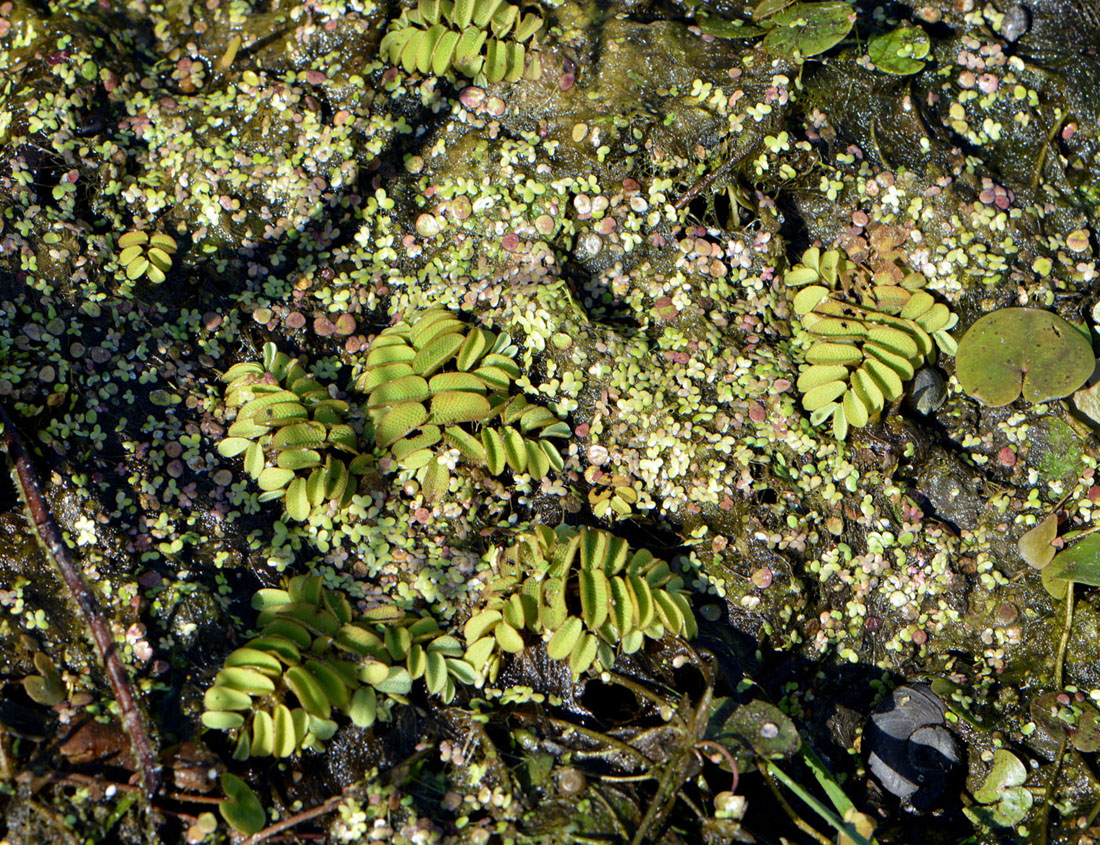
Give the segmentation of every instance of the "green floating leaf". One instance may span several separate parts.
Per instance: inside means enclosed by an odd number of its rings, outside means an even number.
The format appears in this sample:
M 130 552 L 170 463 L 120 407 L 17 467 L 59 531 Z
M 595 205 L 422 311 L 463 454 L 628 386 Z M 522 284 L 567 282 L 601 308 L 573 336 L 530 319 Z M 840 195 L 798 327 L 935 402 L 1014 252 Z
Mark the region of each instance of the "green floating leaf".
M 773 704 L 757 700 L 741 705 L 729 698 L 717 698 L 712 702 L 705 734 L 705 738 L 727 747 L 735 757 L 747 760 L 755 755 L 769 760 L 790 757 L 801 748 L 801 738 L 791 719 Z
M 901 26 L 889 32 L 871 38 L 868 43 L 868 54 L 876 69 L 883 72 L 898 75 L 909 75 L 921 71 L 925 65 L 924 59 L 928 56 L 931 48 L 931 42 L 926 32 L 918 26 Z
M 392 63 L 399 63 L 408 72 L 443 74 L 452 69 L 476 80 L 479 84 L 504 80 L 517 81 L 526 69 L 524 41 L 530 43 L 543 25 L 543 19 L 533 12 L 520 17 L 519 7 L 502 0 L 456 0 L 452 3 L 420 4 L 425 7 L 403 12 L 379 43 L 381 55 Z M 429 342 L 422 335 L 429 335 L 427 321 L 412 333 L 419 350 Z M 431 322 L 442 321 L 451 315 L 441 309 L 429 309 Z
M 1056 514 L 1051 514 L 1037 525 L 1022 535 L 1017 544 L 1021 558 L 1032 568 L 1041 570 L 1049 564 L 1056 554 L 1056 548 L 1052 545 L 1057 536 L 1058 519 Z
M 266 819 L 266 814 L 259 800 L 249 786 L 241 778 L 225 772 L 221 777 L 222 790 L 226 797 L 218 805 L 219 811 L 226 822 L 235 830 L 244 835 L 249 836 L 263 829 Z
M 749 24 L 739 20 L 728 20 L 712 16 L 697 17 L 696 24 L 703 34 L 726 39 L 749 39 L 758 37 L 766 32 L 763 28 Z
M 274 692 L 274 684 L 268 675 L 251 667 L 237 666 L 222 668 L 215 677 L 215 687 L 211 691 L 216 690 L 220 687 L 225 687 L 255 696 L 264 696 Z M 237 709 L 223 706 L 213 706 L 211 709 Z
M 992 805 L 993 820 L 996 824 L 1007 827 L 1016 825 L 1024 820 L 1033 803 L 1032 793 L 1023 786 L 1027 778 L 1027 769 L 1023 762 L 1008 750 L 1002 748 L 994 751 L 993 758 L 993 766 L 980 788 L 974 792 L 974 799 L 981 804 Z
M 773 27 L 764 38 L 763 45 L 767 51 L 787 56 L 807 58 L 825 52 L 840 43 L 848 34 L 854 24 L 856 13 L 852 5 L 838 0 L 828 0 L 828 2 L 798 2 L 772 15 L 768 22 Z
M 1053 577 L 1066 582 L 1071 582 L 1091 586 L 1100 586 L 1100 534 L 1091 534 L 1054 556 L 1051 566 L 1057 570 Z
M 575 647 L 583 631 L 583 624 L 581 618 L 571 616 L 551 638 L 547 646 L 547 653 L 552 659 L 562 660 L 569 656 Z
M 252 709 L 252 699 L 248 693 L 223 686 L 214 686 L 206 690 L 204 697 L 204 706 L 207 710 L 216 711 L 243 711 Z
M 238 712 L 218 711 L 205 710 L 200 718 L 204 726 L 213 730 L 233 730 L 242 727 L 245 721 L 245 716 Z
M 118 260 L 129 280 L 136 280 L 144 275 L 151 281 L 158 284 L 164 281 L 172 263 L 171 255 L 176 252 L 177 244 L 170 236 L 162 234 L 154 234 L 151 239 L 146 232 L 129 232 L 119 238 L 117 244 L 119 251 Z
M 283 665 L 275 654 L 250 645 L 236 649 L 227 657 L 224 666 L 229 667 L 243 667 L 255 669 L 272 677 L 277 677 L 281 676 Z M 297 661 L 297 651 L 295 650 L 293 663 Z M 293 648 L 291 643 L 286 644 Z
M 272 752 L 276 757 L 284 758 L 292 755 L 298 746 L 301 738 L 294 721 L 294 717 L 291 710 L 283 704 L 278 704 L 275 708 L 273 717 L 274 733 Z
M 285 674 L 287 686 L 294 694 L 303 708 L 310 714 L 322 719 L 328 719 L 331 714 L 331 704 L 317 680 L 304 667 L 296 666 L 288 669 Z
M 964 390 L 987 405 L 997 407 L 1009 404 L 1021 395 L 1030 403 L 1040 403 L 1069 395 L 1083 385 L 1093 373 L 1096 361 L 1088 338 L 1070 323 L 1051 312 L 1027 308 L 1005 308 L 985 315 L 977 320 L 959 343 L 956 361 L 956 374 Z
M 23 679 L 23 686 L 29 697 L 36 702 L 45 706 L 53 707 L 64 701 L 66 697 L 66 692 L 63 680 L 52 661 L 46 654 L 39 652 L 34 655 L 33 661 L 39 674 L 30 676 Z

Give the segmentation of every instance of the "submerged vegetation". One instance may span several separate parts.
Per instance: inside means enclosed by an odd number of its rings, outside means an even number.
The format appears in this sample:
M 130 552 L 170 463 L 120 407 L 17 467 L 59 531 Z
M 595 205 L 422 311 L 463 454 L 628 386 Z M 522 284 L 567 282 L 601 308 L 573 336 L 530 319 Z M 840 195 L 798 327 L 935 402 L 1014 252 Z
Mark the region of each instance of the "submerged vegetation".
M 15 472 L 0 492 L 0 825 L 6 842 L 254 842 L 285 836 L 324 842 L 914 842 L 1096 841 L 1100 592 L 1096 211 L 1100 207 L 1096 13 L 1077 0 L 1023 5 L 936 0 L 910 7 L 824 0 L 704 3 L 465 0 L 153 4 L 0 0 L 0 435 Z

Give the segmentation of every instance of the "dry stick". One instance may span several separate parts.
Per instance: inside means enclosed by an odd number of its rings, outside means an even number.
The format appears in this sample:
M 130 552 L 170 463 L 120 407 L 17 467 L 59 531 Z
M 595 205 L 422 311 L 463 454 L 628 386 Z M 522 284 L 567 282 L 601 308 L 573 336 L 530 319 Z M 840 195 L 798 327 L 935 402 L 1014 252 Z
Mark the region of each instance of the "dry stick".
M 79 841 L 68 826 L 64 816 L 57 811 L 37 801 L 32 800 L 27 803 L 31 808 L 45 819 L 58 833 L 62 841 L 68 845 L 79 845 Z
M 1 405 L 0 423 L 3 444 L 12 466 L 12 477 L 24 503 L 26 514 L 34 526 L 35 533 L 47 556 L 54 563 L 83 616 L 102 662 L 120 710 L 123 727 L 128 736 L 142 779 L 146 794 L 151 797 L 158 789 L 160 781 L 160 768 L 143 715 L 137 704 L 127 673 L 118 656 L 116 645 L 94 595 L 70 555 L 61 537 L 61 533 L 44 499 L 28 454 L 14 426 Z
M 112 787 L 121 791 L 139 791 L 143 788 L 128 783 L 124 783 L 72 772 L 66 773 L 57 773 L 51 777 L 54 783 L 72 783 L 108 788 Z M 176 801 L 182 803 L 202 803 L 216 805 L 220 805 L 224 799 L 201 794 L 187 793 L 165 792 L 158 796 L 164 800 Z

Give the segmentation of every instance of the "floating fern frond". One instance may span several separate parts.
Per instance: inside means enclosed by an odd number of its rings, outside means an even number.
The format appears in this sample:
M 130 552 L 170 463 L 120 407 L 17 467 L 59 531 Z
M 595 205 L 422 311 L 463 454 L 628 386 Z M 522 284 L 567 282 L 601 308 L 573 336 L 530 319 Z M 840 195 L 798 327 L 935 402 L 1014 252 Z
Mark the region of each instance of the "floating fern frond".
M 447 704 L 455 698 L 457 685 L 474 683 L 478 676 L 473 666 L 464 660 L 460 640 L 443 632 L 432 617 L 411 615 L 387 605 L 354 620 L 350 603 L 343 593 L 323 587 L 320 576 L 302 576 L 291 578 L 283 589 L 263 589 L 254 594 L 253 607 L 259 611 L 260 635 L 230 653 L 204 697 L 203 723 L 208 729 L 230 731 L 236 742 L 235 757 L 264 756 L 288 757 L 302 749 L 320 750 L 338 728 L 337 718 L 345 717 L 360 728 L 388 718 L 393 703 L 402 701 L 418 681 Z
M 177 243 L 171 236 L 161 233 L 155 233 L 151 236 L 143 231 L 131 231 L 122 235 L 117 241 L 118 254 L 117 259 L 123 270 L 127 280 L 134 281 L 144 277 L 157 284 L 164 282 L 172 264 L 172 256 L 177 250 Z
M 647 638 L 658 639 L 668 634 L 693 637 L 697 629 L 689 598 L 680 577 L 673 574 L 666 563 L 644 550 L 631 552 L 627 542 L 601 529 L 562 527 L 554 530 L 542 526 L 524 535 L 497 560 L 502 576 L 493 586 L 493 596 L 467 622 L 464 631 L 467 646 L 464 659 L 485 679 L 494 679 L 499 671 L 503 654 L 518 652 L 526 645 L 524 633 L 540 636 L 546 643 L 547 653 L 554 660 L 567 660 L 575 677 L 592 667 L 611 668 L 618 653 L 636 652 Z M 570 606 L 571 596 L 579 596 L 580 613 Z
M 924 289 L 927 280 L 920 273 L 903 274 L 896 265 L 890 265 L 891 272 L 870 273 L 847 260 L 838 250 L 823 251 L 815 247 L 804 252 L 801 262 L 786 272 L 786 285 L 797 289 L 790 302 L 813 342 L 805 354 L 806 363 L 796 384 L 814 426 L 831 418 L 835 437 L 844 440 L 850 427 L 862 427 L 878 416 L 887 403 L 902 397 L 905 382 L 912 378 L 916 369 L 938 349 L 952 355 L 957 347 L 949 332 L 958 318 Z
M 283 500 L 288 517 L 304 522 L 315 509 L 329 503 L 338 508 L 348 506 L 356 488 L 356 477 L 366 471 L 369 459 L 358 452 L 358 436 L 343 420 L 349 404 L 331 397 L 327 389 L 308 373 L 303 362 L 286 355 L 269 342 L 263 349 L 263 362 L 244 362 L 236 364 L 222 376 L 227 385 L 225 399 L 227 408 L 237 408 L 237 415 L 217 449 L 224 458 L 243 456 L 245 470 L 262 490 L 261 501 Z
M 480 85 L 503 81 L 518 81 L 528 67 L 528 44 L 542 28 L 545 21 L 534 11 L 521 15 L 519 7 L 501 0 L 421 0 L 416 9 L 404 11 L 392 24 L 380 43 L 380 51 L 383 58 L 411 73 L 442 75 L 452 69 Z M 537 57 L 531 63 L 529 72 L 534 76 L 537 72 Z
M 415 471 L 426 499 L 439 499 L 447 489 L 452 473 L 440 459 L 442 452 L 456 448 L 466 462 L 487 467 L 496 476 L 508 469 L 541 480 L 549 471 L 560 471 L 565 463 L 550 439 L 570 437 L 570 428 L 548 409 L 531 403 L 523 394 L 509 395 L 510 388 L 521 373 L 513 358 L 517 350 L 508 336 L 465 324 L 451 311 L 430 308 L 382 332 L 373 343 L 367 357 L 367 369 L 357 378 L 356 388 L 367 394 L 366 408 L 374 425 L 376 444 L 390 453 L 399 467 Z

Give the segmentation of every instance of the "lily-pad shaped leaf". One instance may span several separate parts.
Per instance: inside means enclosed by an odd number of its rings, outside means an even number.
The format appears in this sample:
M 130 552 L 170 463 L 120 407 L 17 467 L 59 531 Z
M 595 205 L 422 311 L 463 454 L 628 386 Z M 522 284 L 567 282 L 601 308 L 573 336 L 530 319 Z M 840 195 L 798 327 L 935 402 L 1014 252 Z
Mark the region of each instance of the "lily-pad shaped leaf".
M 227 823 L 241 834 L 248 836 L 260 831 L 265 825 L 266 815 L 260 802 L 249 786 L 239 777 L 226 773 L 221 776 L 222 789 L 226 797 L 218 805 L 219 811 Z
M 1066 582 L 1073 582 L 1090 586 L 1100 586 L 1100 534 L 1091 534 L 1055 556 L 1052 566 L 1057 566 L 1059 571 L 1055 577 Z
M 1093 372 L 1095 361 L 1089 340 L 1072 324 L 1050 312 L 1027 308 L 1006 308 L 985 315 L 975 322 L 960 342 L 956 359 L 956 375 L 964 390 L 987 405 L 998 407 L 1009 404 L 1022 394 L 1029 403 L 1040 403 L 1069 395 L 1083 385 Z
M 868 54 L 878 71 L 898 75 L 907 75 L 919 72 L 925 65 L 923 60 L 930 51 L 930 39 L 923 29 L 913 26 L 902 26 L 894 30 L 871 38 L 868 44 Z
M 1077 728 L 1071 738 L 1071 743 L 1075 749 L 1083 753 L 1093 753 L 1100 749 L 1100 711 L 1090 704 L 1082 704 L 1082 713 L 1078 719 Z
M 23 679 L 23 687 L 32 700 L 40 704 L 52 707 L 64 701 L 66 690 L 60 674 L 49 657 L 43 653 L 35 653 L 34 658 L 34 664 L 40 674 L 29 676 Z
M 855 12 L 852 6 L 838 0 L 814 3 L 802 2 L 796 3 L 774 14 L 767 21 L 775 27 L 764 37 L 763 46 L 769 53 L 806 58 L 823 53 L 840 43 L 849 33 L 855 21 Z
M 775 706 L 763 701 L 753 701 L 739 706 L 729 699 L 719 698 L 712 705 L 705 738 L 718 742 L 729 749 L 741 767 L 743 754 L 773 759 L 787 758 L 797 752 L 801 744 L 800 736 L 792 721 Z
M 1055 556 L 1056 550 L 1052 544 L 1057 535 L 1058 518 L 1056 514 L 1051 514 L 1037 525 L 1025 533 L 1019 540 L 1017 545 L 1022 559 L 1031 567 L 1040 570 L 1047 566 Z
M 753 9 L 751 13 L 753 20 L 761 21 L 775 14 L 790 5 L 791 0 L 761 0 Z
M 1064 703 L 1066 699 L 1065 694 L 1057 691 L 1052 691 L 1040 695 L 1031 701 L 1029 708 L 1031 717 L 1051 738 L 1060 741 L 1066 737 L 1072 747 L 1083 753 L 1092 753 L 1100 749 L 1100 711 L 1088 701 Z
M 1058 601 L 1065 600 L 1070 582 L 1061 578 L 1063 567 L 1057 555 L 1050 563 L 1040 571 L 1041 584 L 1051 597 Z
M 974 794 L 975 800 L 983 804 L 992 805 L 993 822 L 1003 826 L 1013 826 L 1023 821 L 1032 805 L 1033 799 L 1031 792 L 1022 786 L 1027 779 L 1027 769 L 1021 760 L 1005 749 L 999 749 L 994 752 L 993 767 L 980 788 Z
M 1059 692 L 1051 691 L 1040 695 L 1031 700 L 1029 704 L 1029 711 L 1032 719 L 1052 738 L 1060 741 L 1070 725 L 1069 717 L 1073 711 L 1058 702 Z

